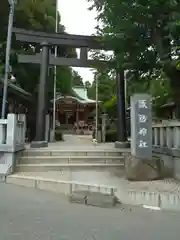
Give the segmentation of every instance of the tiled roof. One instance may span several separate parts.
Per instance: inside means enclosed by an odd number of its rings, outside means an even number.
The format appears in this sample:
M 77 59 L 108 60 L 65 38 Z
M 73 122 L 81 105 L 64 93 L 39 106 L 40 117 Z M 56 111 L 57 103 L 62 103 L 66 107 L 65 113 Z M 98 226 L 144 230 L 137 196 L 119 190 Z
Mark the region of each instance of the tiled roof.
M 18 92 L 22 93 L 22 94 L 27 96 L 31 96 L 31 94 L 26 91 L 19 86 L 15 85 L 16 84 L 9 83 L 8 86 Z M 2 77 L 0 74 L 0 80 L 2 84 L 4 83 L 2 82 L 4 82 Z
M 60 94 L 57 96 L 56 101 L 66 98 L 66 99 L 68 98 L 76 101 L 80 103 L 81 104 L 89 104 L 94 103 L 95 105 L 96 101 L 88 98 L 87 93 L 87 89 L 86 89 L 82 87 L 74 87 L 73 89 L 72 87 L 73 96 L 65 96 L 65 97 Z

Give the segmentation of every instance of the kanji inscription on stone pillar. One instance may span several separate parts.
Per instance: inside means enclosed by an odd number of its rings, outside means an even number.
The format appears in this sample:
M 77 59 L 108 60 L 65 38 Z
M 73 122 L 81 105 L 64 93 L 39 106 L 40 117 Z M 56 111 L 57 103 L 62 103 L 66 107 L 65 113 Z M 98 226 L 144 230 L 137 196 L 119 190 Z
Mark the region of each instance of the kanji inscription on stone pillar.
M 152 113 L 151 100 L 151 96 L 147 94 L 134 94 L 131 98 L 131 152 L 132 156 L 135 156 L 140 158 L 141 159 L 152 159 Z

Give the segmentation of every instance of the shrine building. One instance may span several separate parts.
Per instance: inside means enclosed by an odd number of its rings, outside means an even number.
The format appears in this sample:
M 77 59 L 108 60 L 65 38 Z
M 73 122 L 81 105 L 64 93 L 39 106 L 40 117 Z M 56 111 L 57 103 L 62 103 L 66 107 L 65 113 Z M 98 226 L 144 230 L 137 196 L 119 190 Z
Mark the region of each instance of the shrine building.
M 87 93 L 87 89 L 83 87 L 76 87 L 72 88 L 72 94 L 66 96 L 58 95 L 56 99 L 56 121 L 59 122 L 60 126 L 63 128 L 69 128 L 69 129 L 79 123 L 83 123 L 87 125 L 93 124 L 93 112 L 95 111 L 96 105 L 96 101 L 88 98 Z

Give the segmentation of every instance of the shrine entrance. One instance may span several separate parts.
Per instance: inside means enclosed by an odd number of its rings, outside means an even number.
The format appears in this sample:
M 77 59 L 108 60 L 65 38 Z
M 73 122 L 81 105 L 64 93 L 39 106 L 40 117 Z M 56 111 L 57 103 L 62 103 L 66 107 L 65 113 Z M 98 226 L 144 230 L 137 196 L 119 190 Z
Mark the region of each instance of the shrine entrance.
M 41 45 L 41 49 L 40 53 L 33 55 L 20 54 L 18 57 L 18 62 L 23 63 L 40 64 L 40 78 L 38 96 L 37 112 L 36 123 L 36 136 L 34 141 L 31 146 L 36 148 L 38 147 L 47 146 L 47 142 L 45 140 L 45 121 L 47 109 L 46 104 L 47 89 L 46 85 L 48 76 L 48 71 L 49 65 L 55 66 L 59 66 L 86 67 L 93 68 L 100 67 L 113 67 L 118 65 L 110 61 L 94 60 L 88 59 L 88 51 L 97 49 L 100 50 L 115 50 L 108 41 L 103 40 L 100 36 L 87 36 L 66 34 L 62 33 L 50 34 L 42 32 L 29 31 L 22 29 L 14 28 L 13 31 L 15 33 L 17 41 L 25 42 L 31 44 L 31 43 Z M 124 69 L 121 69 L 121 67 L 116 67 L 117 77 L 117 117 L 118 115 L 117 124 L 118 140 L 115 147 L 126 147 L 127 145 L 126 123 L 125 114 L 125 104 L 124 81 Z M 56 57 L 50 53 L 50 48 L 54 47 L 63 46 L 71 48 L 80 48 L 80 59 L 75 58 Z M 74 115 L 72 115 L 67 119 L 68 123 L 73 121 Z
M 71 130 L 72 134 L 73 133 L 79 134 L 79 132 L 82 132 L 82 134 L 92 134 L 92 129 L 95 128 L 94 123 L 93 112 L 95 112 L 96 106 L 96 101 L 92 100 L 87 97 L 87 91 L 88 90 L 83 87 L 73 87 L 71 96 L 60 96 L 62 95 L 57 96 L 56 101 L 56 121 L 58 121 L 61 129 Z M 81 131 L 79 130 L 83 130 L 83 132 Z

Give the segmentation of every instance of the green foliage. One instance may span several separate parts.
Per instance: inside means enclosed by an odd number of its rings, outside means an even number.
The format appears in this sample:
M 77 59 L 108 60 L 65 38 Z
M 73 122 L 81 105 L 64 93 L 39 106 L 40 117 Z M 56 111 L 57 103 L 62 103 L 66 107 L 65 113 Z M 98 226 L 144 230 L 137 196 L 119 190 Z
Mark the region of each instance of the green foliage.
M 104 107 L 106 112 L 109 116 L 109 117 L 113 118 L 111 117 L 116 118 L 117 116 L 117 98 L 114 94 L 114 96 L 112 96 L 112 98 L 104 103 Z
M 172 39 L 174 41 L 173 45 L 176 46 L 179 39 L 180 27 L 179 23 L 180 17 L 180 1 L 158 0 L 147 1 L 131 0 L 103 0 L 101 6 L 99 5 L 99 1 L 89 0 L 89 2 L 93 2 L 98 11 L 99 15 L 98 18 L 103 22 L 101 30 L 106 37 L 111 38 L 114 48 L 116 52 L 119 64 L 129 65 L 128 69 L 133 68 L 141 69 L 149 71 L 152 67 L 156 66 L 158 58 L 162 61 L 169 61 L 169 54 L 170 48 L 169 44 Z
M 72 71 L 72 85 L 76 87 L 83 87 L 84 86 L 82 77 L 79 75 L 77 71 L 73 70 Z
M 70 93 L 72 88 L 72 72 L 71 68 L 69 68 L 64 66 L 60 66 L 58 67 L 57 68 L 57 92 L 60 92 L 65 95 Z
M 159 71 L 153 76 L 145 76 L 141 78 L 142 79 L 136 81 L 132 78 L 128 78 L 127 81 L 127 101 L 128 107 L 130 104 L 130 96 L 131 96 L 136 93 L 143 93 L 145 92 L 151 94 L 153 101 L 152 100 L 153 106 L 154 114 L 159 117 L 161 117 L 161 109 L 160 107 L 165 104 L 172 100 L 173 93 L 170 86 L 170 81 L 169 79 L 163 71 Z M 115 94 L 111 99 L 105 102 L 104 105 L 106 112 L 111 118 L 116 118 L 117 116 L 117 98 Z
M 172 102 L 173 93 L 170 86 L 170 81 L 168 77 L 162 72 L 160 73 L 158 78 L 154 78 L 151 82 L 150 89 L 150 93 L 152 94 L 153 98 L 153 108 L 155 116 L 160 117 L 161 117 L 162 111 L 161 106 L 169 102 Z
M 56 14 L 56 0 L 40 0 L 36 1 L 28 0 L 18 0 L 18 4 L 16 5 L 14 21 L 14 26 L 19 28 L 42 31 L 51 32 L 55 32 Z M 23 88 L 33 94 L 37 91 L 37 87 L 39 79 L 39 75 L 40 69 L 38 65 L 30 64 L 19 64 L 17 61 L 17 54 L 25 52 L 31 54 L 38 53 L 40 50 L 39 46 L 32 48 L 32 45 L 26 44 L 21 43 L 23 42 L 16 41 L 15 37 L 13 36 L 11 57 L 10 62 L 12 66 L 13 73 L 16 77 L 18 84 Z M 9 5 L 7 0 L 1 0 L 0 16 L 1 16 L 0 26 L 1 30 L 0 39 L 0 66 L 4 65 L 5 59 L 5 54 L 7 33 L 8 21 L 9 9 Z M 72 79 L 72 75 L 71 68 L 67 67 L 57 67 L 57 89 L 64 94 L 71 91 Z M 72 56 L 76 57 L 76 53 L 75 49 L 68 49 L 65 47 L 58 47 L 58 56 Z M 53 95 L 54 72 L 52 68 L 48 81 L 49 96 L 52 97 Z M 65 31 L 65 27 L 60 24 L 60 14 L 59 17 L 59 27 L 58 31 L 61 32 Z M 3 71 L 3 67 L 0 67 L 2 71 Z
M 177 65 L 177 69 L 180 70 L 180 62 L 178 62 Z
M 84 84 L 84 85 L 87 90 L 91 87 L 91 83 L 88 81 L 87 80 Z
M 117 141 L 117 130 L 115 129 L 109 129 L 111 130 L 107 130 L 106 135 L 106 142 L 113 142 Z
M 113 96 L 114 92 L 115 84 L 115 80 L 109 75 L 107 71 L 102 71 L 96 70 L 95 73 L 95 78 L 91 86 L 88 90 L 88 97 L 92 99 L 96 99 L 96 81 L 98 81 L 98 100 L 103 102 L 103 103 L 108 100 Z
M 173 98 L 175 102 L 180 102 L 180 66 L 179 68 L 180 55 L 178 51 L 179 46 L 180 26 L 180 1 L 158 0 L 147 1 L 131 0 L 105 0 L 101 1 L 91 0 L 87 0 L 92 3 L 92 8 L 95 7 L 98 13 L 98 18 L 101 22 L 102 28 L 98 27 L 98 32 L 106 39 L 110 41 L 113 47 L 117 64 L 121 68 L 128 69 L 134 82 L 129 83 L 131 86 L 129 91 L 133 92 L 137 87 L 140 92 L 145 88 L 150 89 L 149 81 L 153 79 L 155 74 L 158 80 L 161 75 L 159 69 L 162 69 L 169 79 L 169 86 L 173 91 Z M 144 83 L 146 78 L 148 83 Z M 136 86 L 137 81 L 141 81 Z M 159 74 L 157 77 L 157 70 Z M 141 89 L 141 84 L 143 85 Z

